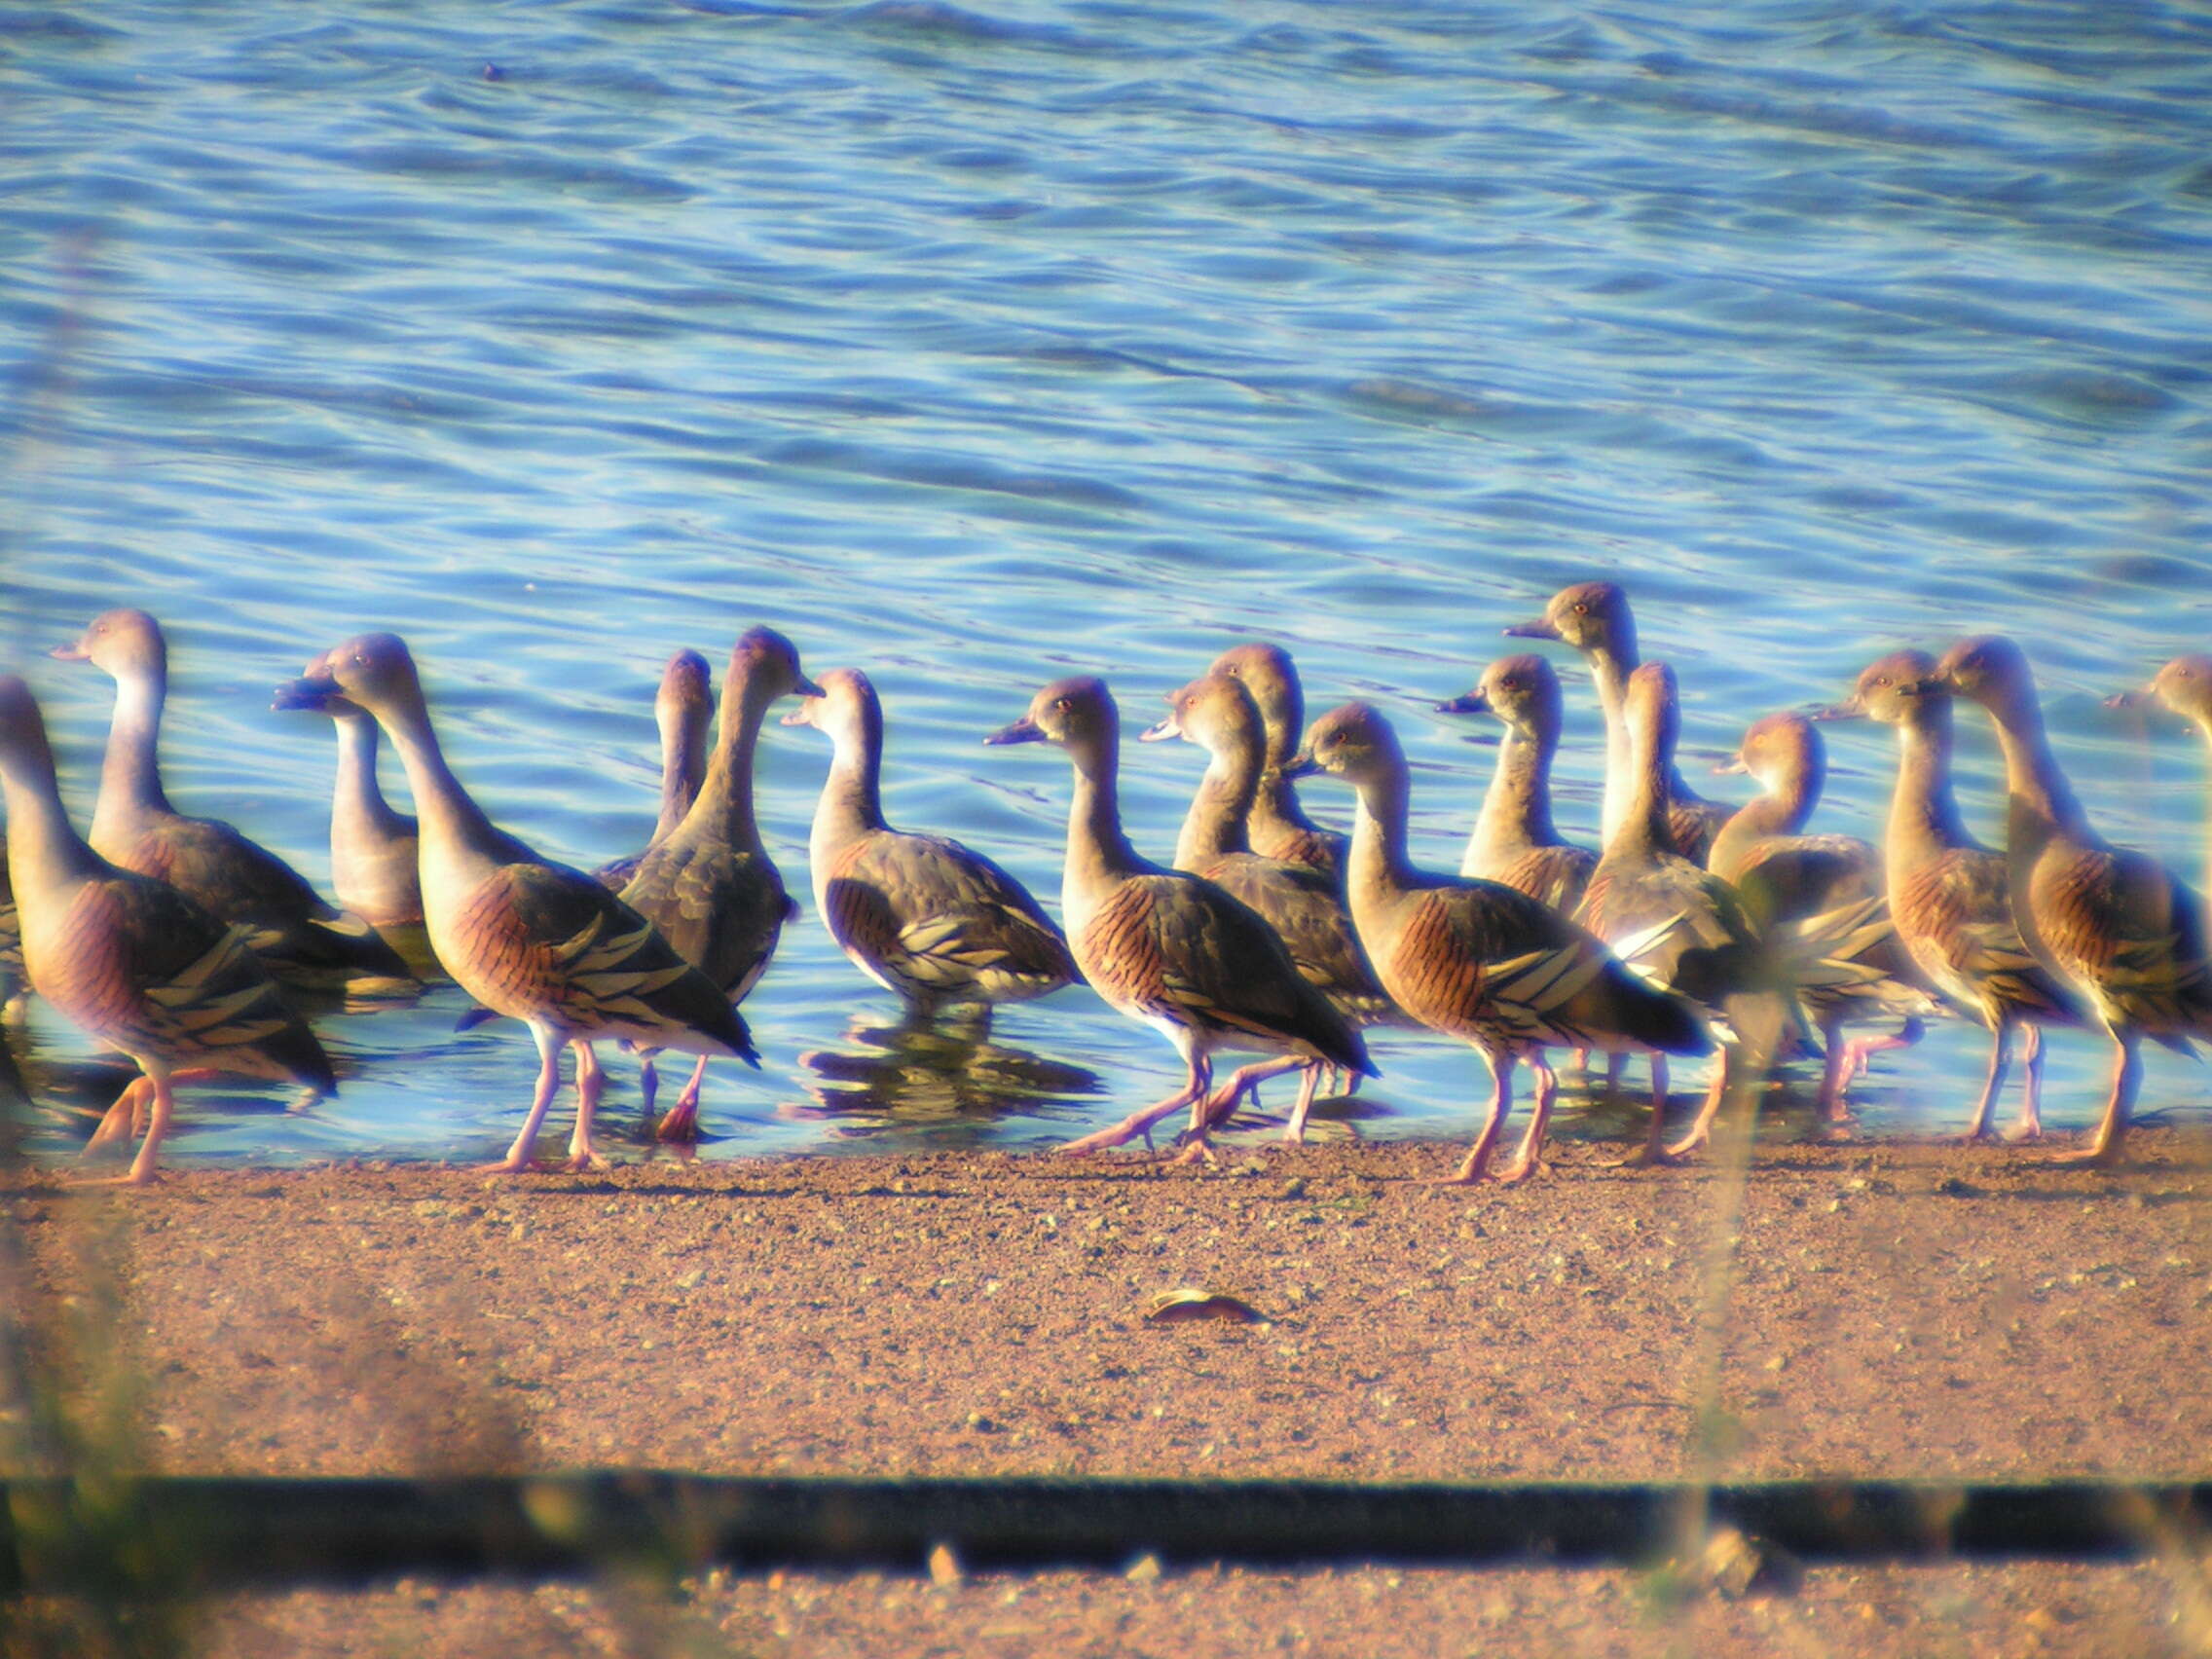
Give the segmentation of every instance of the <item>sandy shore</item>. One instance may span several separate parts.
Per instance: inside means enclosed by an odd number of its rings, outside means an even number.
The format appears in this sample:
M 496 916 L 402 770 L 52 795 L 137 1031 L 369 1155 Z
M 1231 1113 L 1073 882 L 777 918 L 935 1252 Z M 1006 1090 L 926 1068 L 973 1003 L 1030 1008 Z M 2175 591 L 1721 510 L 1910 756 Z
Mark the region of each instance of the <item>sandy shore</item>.
M 493 1653 L 558 1659 L 803 1655 L 810 1659 L 1241 1659 L 1258 1653 L 1457 1659 L 1467 1655 L 1685 1656 L 1817 1655 L 1847 1659 L 2027 1659 L 2035 1654 L 2161 1659 L 2204 1652 L 2203 1606 L 2160 1565 L 2007 1563 L 1814 1569 L 1791 1595 L 1667 1603 L 1645 1575 L 1620 1569 L 1447 1570 L 1382 1567 L 1294 1573 L 1203 1569 L 1146 1580 L 1079 1572 L 978 1576 L 948 1587 L 903 1577 L 713 1574 L 667 1597 L 617 1584 L 452 1585 L 411 1579 L 351 1593 L 307 1590 L 229 1597 L 202 1608 L 186 1639 L 197 1659 L 330 1659 L 366 1653 L 470 1659 Z
M 603 1177 L 489 1178 L 434 1166 L 172 1174 L 152 1192 L 61 1191 L 51 1176 L 20 1177 L 6 1200 L 60 1367 L 94 1370 L 111 1332 L 134 1381 L 132 1460 L 169 1473 L 377 1473 L 630 1464 L 726 1473 L 1266 1475 L 1366 1479 L 1671 1478 L 1702 1468 L 1697 1408 L 1715 1393 L 1716 1476 L 2205 1477 L 2211 1470 L 2212 1143 L 2152 1128 L 2120 1174 L 2056 1168 L 2006 1151 L 1913 1145 L 1759 1148 L 1733 1244 L 1714 1253 L 1718 1170 L 1614 1171 L 1571 1146 L 1546 1181 L 1515 1191 L 1399 1184 L 1452 1167 L 1451 1145 L 1338 1146 L 1231 1154 L 1215 1170 L 987 1155 L 645 1163 Z M 1153 1296 L 1185 1284 L 1237 1293 L 1268 1317 L 1264 1324 L 1147 1322 Z

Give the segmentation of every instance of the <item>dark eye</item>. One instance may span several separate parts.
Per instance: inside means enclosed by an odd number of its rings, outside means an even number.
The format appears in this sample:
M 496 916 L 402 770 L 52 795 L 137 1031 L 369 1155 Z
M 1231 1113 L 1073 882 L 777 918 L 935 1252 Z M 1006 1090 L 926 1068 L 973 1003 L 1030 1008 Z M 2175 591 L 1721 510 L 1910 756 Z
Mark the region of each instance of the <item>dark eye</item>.
M 1065 698 L 1055 699 L 1054 708 L 1059 711 L 1066 712 L 1072 707 L 1069 700 Z
M 1574 605 L 1573 608 L 1576 614 L 1587 614 L 1589 608 L 1587 603 L 1578 602 Z

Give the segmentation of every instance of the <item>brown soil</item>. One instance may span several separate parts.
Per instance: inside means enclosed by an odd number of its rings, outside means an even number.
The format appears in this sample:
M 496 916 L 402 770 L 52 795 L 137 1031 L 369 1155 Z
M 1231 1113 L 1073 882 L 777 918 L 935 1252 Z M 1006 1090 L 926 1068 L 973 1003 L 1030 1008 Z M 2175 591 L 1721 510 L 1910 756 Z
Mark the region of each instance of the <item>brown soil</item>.
M 2211 1472 L 2212 1143 L 2170 1129 L 2145 1129 L 2123 1173 L 2061 1169 L 2017 1152 L 1913 1145 L 1760 1148 L 1733 1249 L 1713 1249 L 1729 1182 L 1716 1166 L 1650 1172 L 1602 1168 L 1597 1148 L 1568 1148 L 1548 1179 L 1512 1191 L 1392 1184 L 1449 1170 L 1457 1147 L 1336 1145 L 1232 1155 L 1213 1171 L 983 1154 L 645 1163 L 606 1177 L 488 1178 L 437 1167 L 173 1173 L 152 1192 L 65 1191 L 40 1175 L 9 1196 L 51 1337 L 92 1367 L 106 1335 L 120 1332 L 139 1463 L 167 1472 L 304 1474 L 634 1464 L 719 1472 L 1297 1476 L 1368 1479 L 1667 1478 L 1701 1468 L 1694 1424 L 1716 1378 L 1717 1476 L 2206 1477 Z M 1148 1323 L 1152 1297 L 1186 1284 L 1236 1293 L 1270 1322 Z
M 610 1583 L 451 1586 L 409 1580 L 353 1593 L 310 1590 L 232 1597 L 205 1608 L 186 1650 L 202 1659 L 326 1659 L 360 1654 L 466 1659 L 492 1654 L 571 1659 L 721 1659 L 793 1655 L 816 1659 L 1236 1659 L 1257 1654 L 1509 1659 L 1509 1655 L 1659 1656 L 1803 1655 L 1833 1659 L 2023 1659 L 2042 1654 L 2144 1659 L 2204 1653 L 2208 1630 L 2201 1595 L 2158 1565 L 2009 1563 L 1813 1569 L 1792 1594 L 1664 1602 L 1648 1576 L 1621 1569 L 1451 1570 L 1382 1567 L 1287 1573 L 1207 1569 L 1141 1581 L 1098 1573 L 988 1574 L 942 1588 L 912 1577 L 712 1574 L 667 1598 Z

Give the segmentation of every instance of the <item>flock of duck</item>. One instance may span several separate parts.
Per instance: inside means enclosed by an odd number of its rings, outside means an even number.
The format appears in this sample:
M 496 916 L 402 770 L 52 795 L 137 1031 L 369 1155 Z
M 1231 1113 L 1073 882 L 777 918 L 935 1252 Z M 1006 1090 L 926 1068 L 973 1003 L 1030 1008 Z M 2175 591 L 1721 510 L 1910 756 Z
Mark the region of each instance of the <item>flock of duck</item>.
M 1277 646 L 1240 645 L 1177 692 L 1143 741 L 1187 740 L 1209 757 L 1169 868 L 1140 857 L 1122 829 L 1116 792 L 1121 717 L 1103 681 L 1056 680 L 986 744 L 1054 743 L 1074 768 L 1059 925 L 997 864 L 955 841 L 889 827 L 878 798 L 884 716 L 864 673 L 806 676 L 789 640 L 755 627 L 732 648 L 712 750 L 709 665 L 690 650 L 671 658 L 656 702 L 664 757 L 660 821 L 645 850 L 589 874 L 543 859 L 490 819 L 444 761 L 414 659 L 397 636 L 365 633 L 322 654 L 275 702 L 330 718 L 339 737 L 330 905 L 282 861 L 224 823 L 179 814 L 164 794 L 156 750 L 168 666 L 162 628 L 142 610 L 109 610 L 54 656 L 93 663 L 116 682 L 114 716 L 89 841 L 66 816 L 39 707 L 22 678 L 0 676 L 0 774 L 8 809 L 0 971 L 138 1067 L 92 1135 L 89 1152 L 143 1136 L 123 1182 L 153 1180 L 178 1083 L 224 1073 L 332 1091 L 332 1065 L 300 1009 L 327 993 L 373 1001 L 442 971 L 475 1001 L 463 1023 L 509 1015 L 531 1028 L 540 1060 L 531 1110 L 497 1171 L 527 1171 L 569 1048 L 575 1051 L 571 1168 L 604 1164 L 593 1131 L 605 1076 L 593 1044 L 611 1037 L 638 1053 L 648 1114 L 662 1051 L 697 1056 L 661 1135 L 692 1136 L 709 1058 L 758 1059 L 738 1010 L 798 912 L 757 831 L 752 798 L 755 748 L 772 704 L 798 699 L 783 723 L 820 729 L 833 753 L 808 843 L 816 913 L 850 959 L 922 1016 L 1039 997 L 1082 978 L 1119 1013 L 1159 1029 L 1185 1062 L 1182 1087 L 1064 1151 L 1120 1145 L 1187 1108 L 1186 1158 L 1270 1076 L 1302 1074 L 1286 1135 L 1299 1140 L 1325 1074 L 1349 1088 L 1376 1073 L 1360 1033 L 1383 1021 L 1430 1028 L 1479 1049 L 1494 1080 L 1486 1118 L 1453 1182 L 1534 1175 L 1559 1084 L 1553 1050 L 1649 1062 L 1649 1128 L 1629 1162 L 1670 1161 L 1701 1145 L 1723 1102 L 1790 1058 L 1819 1058 L 1824 1119 L 1847 1121 L 1846 1088 L 1873 1051 L 1912 1040 L 1938 1010 L 1980 1020 L 1993 1042 L 1969 1135 L 1988 1138 L 2017 1032 L 2025 1028 L 2025 1096 L 2013 1135 L 2039 1136 L 2043 1027 L 2100 1030 L 2116 1055 L 2101 1124 L 2076 1158 L 2110 1162 L 2121 1153 L 2146 1037 L 2181 1050 L 2212 1032 L 2212 973 L 2200 902 L 2158 862 L 2097 836 L 2052 757 L 2026 657 L 2000 636 L 1881 657 L 1832 709 L 1755 721 L 1736 760 L 1763 792 L 1738 810 L 1698 798 L 1677 770 L 1677 686 L 1664 663 L 1640 663 L 1629 603 L 1618 585 L 1588 581 L 1556 594 L 1540 619 L 1505 630 L 1576 649 L 1591 670 L 1607 733 L 1601 848 L 1571 846 L 1554 828 L 1547 778 L 1563 726 L 1561 682 L 1542 655 L 1507 655 L 1442 711 L 1493 714 L 1506 729 L 1496 770 L 1457 875 L 1417 868 L 1408 856 L 1409 767 L 1387 719 L 1356 701 L 1305 724 L 1297 672 Z M 1855 717 L 1896 727 L 1899 763 L 1884 844 L 1804 831 L 1825 777 L 1818 721 Z M 2009 793 L 2004 848 L 1985 849 L 1967 832 L 1951 793 L 1952 704 L 1964 697 L 1994 719 Z M 2212 730 L 2212 657 L 2176 657 L 2140 693 Z M 1667 1139 L 1668 1061 L 1719 1051 L 1688 1131 Z M 1338 779 L 1357 799 L 1349 838 L 1311 823 L 1294 792 L 1304 777 Z M 1510 1161 L 1495 1158 L 1522 1063 L 1535 1080 L 1530 1123 Z M 394 812 L 376 781 L 380 730 L 403 763 L 417 817 Z M 1221 1050 L 1265 1056 L 1214 1082 Z

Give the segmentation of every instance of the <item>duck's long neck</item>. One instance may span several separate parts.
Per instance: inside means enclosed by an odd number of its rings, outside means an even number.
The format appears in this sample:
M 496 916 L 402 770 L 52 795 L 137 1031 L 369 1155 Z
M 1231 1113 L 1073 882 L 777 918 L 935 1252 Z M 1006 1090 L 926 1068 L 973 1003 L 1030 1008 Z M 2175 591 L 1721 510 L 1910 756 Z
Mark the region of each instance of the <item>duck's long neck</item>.
M 339 756 L 334 794 L 333 826 L 347 824 L 397 828 L 400 816 L 386 802 L 376 775 L 379 747 L 377 721 L 364 714 L 343 716 L 335 719 Z
M 136 819 L 171 811 L 161 784 L 158 756 L 159 729 L 166 697 L 166 666 L 157 664 L 118 676 L 111 728 L 103 761 L 101 784 L 92 821 L 92 840 L 102 842 L 110 832 Z
M 2007 772 L 2011 835 L 2024 830 L 2039 845 L 2054 831 L 2090 845 L 2100 844 L 2052 754 L 2039 704 L 2031 693 L 2003 711 L 1991 709 Z
M 1346 898 L 1356 919 L 1365 907 L 1396 897 L 1410 887 L 1412 872 L 1407 854 L 1407 830 L 1410 808 L 1410 775 L 1402 761 L 1361 781 L 1356 788 L 1357 808 L 1346 872 Z
M 431 870 L 460 871 L 475 866 L 505 864 L 530 855 L 515 839 L 497 829 L 471 798 L 446 764 L 426 709 L 420 705 L 384 712 L 378 718 L 403 763 L 417 811 L 419 830 L 419 857 L 426 897 L 432 889 Z
M 1180 831 L 1174 858 L 1176 868 L 1200 872 L 1228 857 L 1251 851 L 1246 823 L 1257 794 L 1263 755 L 1259 745 L 1230 740 L 1210 753 L 1208 766 L 1200 781 Z
M 1145 871 L 1150 867 L 1137 856 L 1121 827 L 1118 805 L 1118 736 L 1110 731 L 1098 738 L 1069 749 L 1075 778 L 1063 878 L 1063 904 L 1071 909 L 1117 878 Z
M 1607 738 L 1602 803 L 1602 839 L 1608 845 L 1629 809 L 1634 791 L 1634 748 L 1626 718 L 1627 681 L 1638 665 L 1637 650 L 1632 643 L 1623 648 L 1602 645 L 1586 652 Z
M 810 839 L 810 863 L 820 879 L 835 853 L 866 834 L 887 828 L 880 804 L 879 784 L 882 733 L 879 721 L 856 730 L 848 727 L 832 730 L 833 757 L 814 816 Z
M 682 822 L 688 829 L 703 830 L 735 848 L 757 853 L 765 850 L 757 829 L 755 807 L 755 765 L 760 728 L 774 697 L 753 675 L 740 675 L 724 688 L 720 730 L 696 798 Z
M 662 756 L 660 804 L 652 840 L 658 842 L 682 823 L 700 790 L 705 761 L 702 724 L 683 709 L 665 712 L 659 723 Z
M 1620 822 L 1605 843 L 1604 853 L 1608 859 L 1618 852 L 1631 852 L 1645 856 L 1677 851 L 1669 825 L 1668 780 L 1673 758 L 1655 742 L 1632 744 L 1626 797 Z
M 1488 864 L 1505 856 L 1533 847 L 1556 845 L 1561 842 L 1552 818 L 1548 778 L 1558 740 L 1555 733 L 1525 734 L 1518 726 L 1508 726 L 1492 783 L 1481 808 L 1469 846 L 1469 857 Z
M 1732 814 L 1713 840 L 1706 861 L 1708 867 L 1727 880 L 1736 881 L 1747 857 L 1757 844 L 1773 836 L 1796 835 L 1803 831 L 1816 802 L 1809 777 L 1795 767 L 1771 780 L 1761 779 L 1765 791 Z
M 1952 849 L 1975 847 L 1959 814 L 1950 780 L 1953 735 L 1951 711 L 1947 703 L 1928 706 L 1899 724 L 1899 761 L 1885 836 L 1885 853 L 1890 888 L 1898 891 L 1906 873 Z
M 0 792 L 4 792 L 7 818 L 6 858 L 10 880 L 18 904 L 34 916 L 47 900 L 82 881 L 107 873 L 111 867 L 75 832 L 60 798 L 51 752 L 42 736 L 0 756 Z

